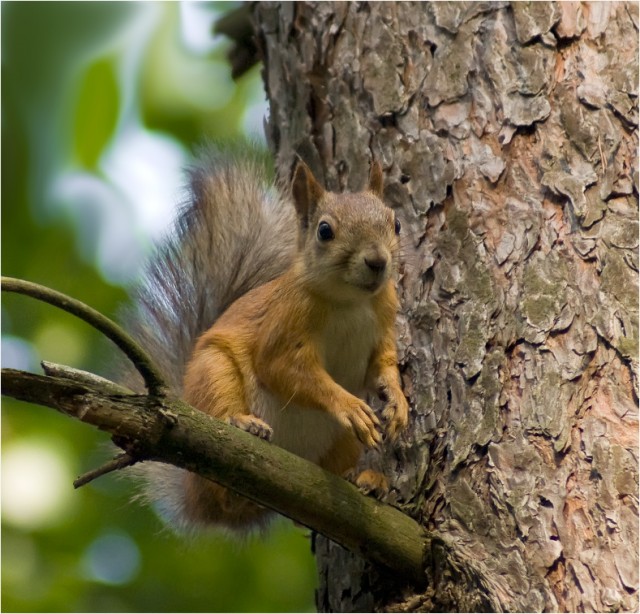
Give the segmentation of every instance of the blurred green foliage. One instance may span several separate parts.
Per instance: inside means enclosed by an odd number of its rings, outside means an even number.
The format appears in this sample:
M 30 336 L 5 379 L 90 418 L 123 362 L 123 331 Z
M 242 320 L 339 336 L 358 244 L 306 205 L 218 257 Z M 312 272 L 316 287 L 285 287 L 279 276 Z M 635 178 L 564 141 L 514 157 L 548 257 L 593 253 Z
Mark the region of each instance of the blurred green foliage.
M 102 152 L 107 146 L 116 126 L 119 108 L 118 85 L 114 63 L 108 58 L 100 58 L 88 66 L 82 77 L 77 98 L 73 138 L 75 158 L 78 164 L 89 169 L 95 168 Z
M 196 7 L 173 3 L 32 2 L 2 4 L 2 274 L 40 282 L 86 302 L 109 316 L 126 300 L 125 281 L 110 273 L 103 263 L 129 257 L 124 270 L 138 266 L 152 239 L 143 222 L 161 216 L 154 209 L 142 213 L 127 201 L 127 183 L 136 180 L 135 167 L 123 185 L 118 186 L 108 162 L 135 130 L 170 145 L 168 151 L 189 151 L 205 137 L 228 138 L 243 134 L 252 105 L 259 104 L 261 86 L 257 69 L 235 84 L 224 59 L 225 43 L 195 49 L 184 32 L 195 26 L 211 38 L 204 14 L 232 9 L 236 3 L 202 3 Z M 124 477 L 107 476 L 75 492 L 70 483 L 75 476 L 100 464 L 112 454 L 107 436 L 46 409 L 3 399 L 2 414 L 2 610 L 20 612 L 59 612 L 312 611 L 316 578 L 307 535 L 287 521 L 278 521 L 268 536 L 238 543 L 214 534 L 185 540 L 169 533 L 150 510 L 130 502 L 136 488 Z M 3 364 L 36 370 L 41 358 L 108 375 L 110 354 L 96 332 L 64 313 L 24 297 L 2 295 Z M 104 230 L 118 214 L 126 220 L 105 239 Z M 83 197 L 59 186 L 84 186 Z

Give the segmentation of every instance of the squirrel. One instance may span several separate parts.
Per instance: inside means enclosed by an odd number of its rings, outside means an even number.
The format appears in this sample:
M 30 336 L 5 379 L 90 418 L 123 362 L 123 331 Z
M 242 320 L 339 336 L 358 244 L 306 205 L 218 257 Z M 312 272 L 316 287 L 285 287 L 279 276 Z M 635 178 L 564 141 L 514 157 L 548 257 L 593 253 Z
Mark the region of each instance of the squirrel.
M 289 191 L 270 179 L 258 153 L 246 152 L 234 155 L 210 149 L 190 172 L 190 196 L 177 221 L 175 229 L 152 260 L 129 315 L 130 329 L 157 360 L 174 391 L 197 409 L 284 448 L 338 475 L 352 474 L 364 449 L 378 446 L 382 441 L 380 420 L 363 398 L 368 391 L 376 394 L 386 404 L 382 412 L 388 437 L 394 441 L 408 423 L 408 405 L 403 393 L 397 363 L 395 318 L 399 305 L 393 275 L 397 268 L 400 224 L 392 209 L 383 204 L 383 174 L 379 162 L 372 163 L 367 190 L 356 193 L 333 193 L 324 190 L 304 162 L 297 161 Z M 272 512 L 207 479 L 169 465 L 146 461 L 140 468 L 147 484 L 145 494 L 168 523 L 179 530 L 214 525 L 241 532 L 256 527 L 264 527 Z M 367 469 L 354 478 L 355 484 L 366 492 L 387 490 L 385 477 Z

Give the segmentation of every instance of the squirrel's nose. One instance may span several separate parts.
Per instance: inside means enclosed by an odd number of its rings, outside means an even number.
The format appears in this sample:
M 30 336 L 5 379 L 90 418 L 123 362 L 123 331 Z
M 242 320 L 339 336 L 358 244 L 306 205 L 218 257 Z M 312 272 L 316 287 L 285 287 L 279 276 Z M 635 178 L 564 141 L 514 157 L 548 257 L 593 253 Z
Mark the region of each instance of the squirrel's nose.
M 374 273 L 379 274 L 383 273 L 387 265 L 387 258 L 379 256 L 377 257 L 365 257 L 364 260 L 366 264 Z

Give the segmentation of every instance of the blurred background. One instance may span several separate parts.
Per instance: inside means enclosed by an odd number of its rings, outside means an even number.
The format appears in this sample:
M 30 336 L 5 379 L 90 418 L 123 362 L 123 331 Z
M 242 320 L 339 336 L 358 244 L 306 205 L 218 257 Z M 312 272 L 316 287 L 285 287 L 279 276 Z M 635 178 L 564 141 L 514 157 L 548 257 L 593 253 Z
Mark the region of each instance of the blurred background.
M 27 2 L 2 4 L 2 273 L 47 285 L 79 299 L 111 317 L 126 298 L 127 287 L 134 283 L 154 240 L 165 232 L 183 195 L 183 168 L 202 139 L 248 136 L 263 142 L 262 127 L 268 108 L 257 67 L 234 83 L 225 56 L 229 42 L 212 34 L 213 21 L 239 4 L 234 2 Z M 130 502 L 136 487 L 124 477 L 105 476 L 75 492 L 72 479 L 110 458 L 109 437 L 50 410 L 2 398 L 2 610 L 17 612 L 94 612 L 313 611 L 315 568 L 306 532 L 281 519 L 266 538 L 237 543 L 220 536 L 203 536 L 186 541 L 167 532 L 152 511 Z M 109 373 L 109 353 L 97 332 L 72 317 L 26 297 L 2 295 L 2 366 L 39 372 L 42 358 L 99 373 Z

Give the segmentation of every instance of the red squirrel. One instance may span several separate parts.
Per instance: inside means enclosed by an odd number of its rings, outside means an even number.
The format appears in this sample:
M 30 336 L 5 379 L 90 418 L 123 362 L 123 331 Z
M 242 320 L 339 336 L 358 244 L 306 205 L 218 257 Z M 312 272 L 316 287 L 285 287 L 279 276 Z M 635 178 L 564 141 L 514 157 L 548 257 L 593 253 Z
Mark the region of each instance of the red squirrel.
M 134 331 L 171 376 L 174 388 L 197 409 L 280 446 L 340 476 L 353 471 L 364 449 L 380 444 L 382 427 L 393 441 L 408 423 L 408 405 L 402 391 L 397 362 L 395 322 L 398 302 L 393 276 L 396 269 L 400 224 L 393 211 L 382 202 L 383 178 L 381 166 L 374 161 L 366 191 L 336 194 L 324 190 L 304 163 L 296 164 L 288 199 L 285 191 L 268 182 L 257 158 L 224 159 L 211 153 L 207 162 L 192 172 L 192 201 L 178 220 L 176 233 L 168 240 L 149 270 L 146 285 L 138 292 Z M 242 530 L 263 525 L 271 512 L 221 486 L 192 473 L 168 465 L 142 463 L 148 485 L 146 492 L 171 524 L 183 527 L 210 525 Z M 385 477 L 369 469 L 355 477 L 355 484 L 367 491 L 387 489 Z M 369 391 L 384 400 L 383 425 L 364 399 Z M 164 328 L 177 325 L 181 329 L 171 337 Z

